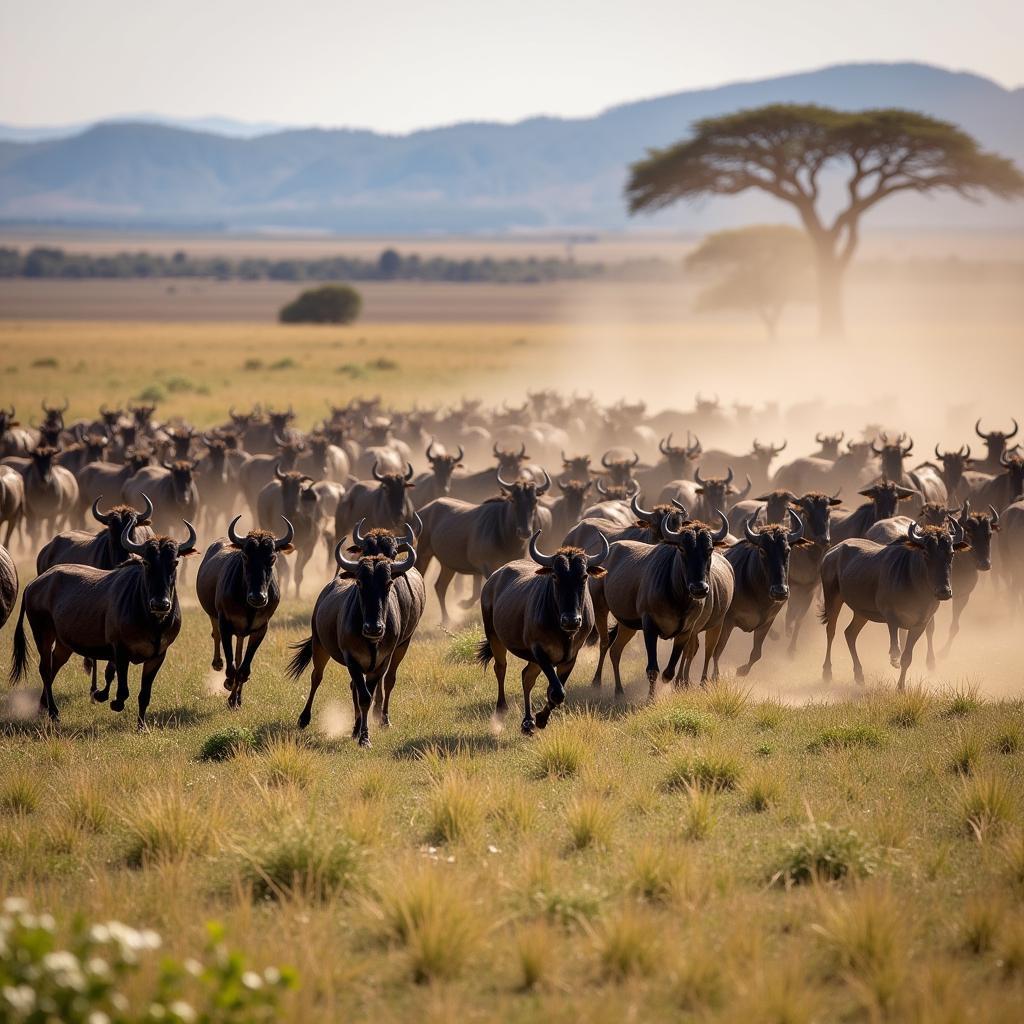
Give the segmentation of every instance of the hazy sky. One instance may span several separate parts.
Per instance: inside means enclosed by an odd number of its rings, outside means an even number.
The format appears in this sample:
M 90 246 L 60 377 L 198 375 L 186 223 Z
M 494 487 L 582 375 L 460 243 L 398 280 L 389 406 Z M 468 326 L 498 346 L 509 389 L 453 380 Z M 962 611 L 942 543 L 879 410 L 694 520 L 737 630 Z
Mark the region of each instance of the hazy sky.
M 1024 81 L 1024 0 L 862 0 L 842 4 L 817 0 L 738 0 L 696 3 L 674 0 L 393 0 L 357 3 L 333 0 L 0 0 L 0 120 L 21 124 L 57 124 L 143 111 L 178 116 L 224 115 L 245 120 L 368 127 L 392 132 L 468 119 L 512 120 L 533 114 L 586 115 L 622 101 L 690 88 L 813 68 L 836 62 L 917 60 L 980 73 L 1014 88 Z

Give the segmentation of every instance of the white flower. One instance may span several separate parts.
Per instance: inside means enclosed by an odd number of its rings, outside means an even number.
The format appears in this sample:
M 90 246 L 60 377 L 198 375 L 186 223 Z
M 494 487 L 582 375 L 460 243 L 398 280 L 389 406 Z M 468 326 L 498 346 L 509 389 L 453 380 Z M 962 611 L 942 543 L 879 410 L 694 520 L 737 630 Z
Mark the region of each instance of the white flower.
M 192 976 L 197 977 L 203 972 L 202 964 L 194 958 L 189 958 L 184 963 L 185 970 Z
M 264 979 L 268 985 L 275 986 L 281 982 L 281 973 L 278 968 L 271 966 L 264 971 Z
M 101 943 L 106 943 L 110 941 L 111 937 L 109 928 L 106 925 L 98 924 L 92 926 L 90 930 L 90 937 L 94 942 Z
M 259 974 L 253 971 L 247 971 L 243 973 L 241 980 L 244 986 L 252 990 L 258 990 L 262 985 L 263 981 Z
M 56 926 L 56 922 L 52 915 L 48 913 L 44 913 L 38 917 L 38 925 L 45 930 L 51 932 L 55 930 Z
M 92 1011 L 87 1019 L 87 1024 L 110 1024 L 110 1019 L 108 1015 L 101 1011 Z
M 106 961 L 99 957 L 93 957 L 88 960 L 85 966 L 88 973 L 94 975 L 103 976 L 107 975 L 109 971 L 109 967 Z
M 22 913 L 28 911 L 28 902 L 24 898 L 16 897 L 7 897 L 3 903 L 3 908 L 5 912 L 12 915 Z
M 15 1011 L 26 1015 L 33 1010 L 35 1003 L 35 995 L 33 989 L 27 985 L 5 986 L 2 993 L 5 1000 Z
M 188 1003 L 179 1000 L 171 1004 L 169 1008 L 170 1012 L 181 1021 L 190 1022 L 196 1020 L 196 1014 L 193 1008 Z
M 57 951 L 46 954 L 43 958 L 44 967 L 48 970 L 54 972 L 77 970 L 79 966 L 77 958 L 73 954 L 68 951 Z

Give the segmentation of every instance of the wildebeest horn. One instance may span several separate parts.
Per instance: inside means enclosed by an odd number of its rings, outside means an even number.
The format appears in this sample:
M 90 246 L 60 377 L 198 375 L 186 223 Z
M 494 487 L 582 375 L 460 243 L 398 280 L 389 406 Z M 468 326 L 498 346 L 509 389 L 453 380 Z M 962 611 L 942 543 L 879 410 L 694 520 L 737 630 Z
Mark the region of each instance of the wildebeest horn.
M 1006 435 L 1005 434 L 1006 440 L 1012 439 L 1017 434 L 1019 430 L 1019 426 L 1015 418 L 1012 419 L 1014 430 Z
M 720 522 L 720 529 L 711 535 L 713 542 L 717 544 L 723 542 L 729 533 L 729 523 L 727 518 L 721 510 L 715 509 L 715 513 L 718 517 Z
M 601 461 L 601 465 L 605 468 L 609 468 L 610 464 L 608 458 L 609 453 L 606 451 L 602 456 Z
M 68 410 L 70 406 L 69 398 L 65 397 L 63 405 L 60 410 L 62 413 Z
M 823 444 L 825 439 L 823 435 L 819 433 L 816 433 L 814 438 L 816 443 Z
M 501 487 L 504 489 L 508 489 L 513 487 L 515 482 L 510 483 L 506 481 L 502 478 L 500 468 L 496 472 L 496 478 L 499 485 Z
M 391 576 L 393 580 L 406 574 L 415 564 L 417 557 L 415 550 L 411 545 L 406 545 L 407 551 L 407 557 L 403 562 L 392 561 L 391 566 Z
M 493 456 L 499 459 L 502 453 L 498 447 L 497 442 L 493 442 Z
M 279 480 L 283 480 L 286 478 L 286 474 L 282 471 L 280 467 L 280 463 L 276 461 L 274 465 L 274 469 L 275 477 Z
M 554 556 L 544 555 L 537 547 L 537 539 L 543 531 L 537 530 L 530 539 L 529 546 L 529 553 L 531 558 L 540 565 L 546 568 L 552 568 L 554 561 Z
M 962 454 L 966 461 L 971 461 L 971 450 L 969 445 L 964 445 L 959 451 L 958 449 L 958 454 Z M 964 453 L 963 449 L 967 449 Z
M 278 447 L 288 447 L 289 442 L 281 437 L 275 431 L 273 434 L 273 439 L 275 443 Z
M 991 504 L 988 506 L 991 520 L 991 524 L 993 528 L 997 527 L 999 522 L 999 514 L 995 508 Z
M 901 452 L 903 457 L 907 457 L 911 452 L 914 446 L 914 442 L 912 438 L 909 438 L 909 443 L 906 448 L 901 448 Z
M 1005 467 L 1009 467 L 1011 463 L 1010 462 L 1010 458 L 1007 452 L 1004 450 L 1000 455 L 1000 464 Z
M 642 508 L 639 504 L 636 493 L 630 498 L 630 507 L 636 517 L 645 520 L 652 520 L 655 514 Z
M 383 479 L 383 475 L 380 471 L 379 465 L 376 459 L 372 468 L 372 474 L 375 480 L 380 481 Z
M 741 500 L 748 495 L 752 488 L 752 481 L 748 473 L 746 479 L 746 485 L 743 490 L 737 493 L 737 500 Z
M 365 538 L 362 532 L 362 527 L 365 520 L 365 516 L 356 523 L 353 529 L 352 536 L 355 543 L 361 547 L 365 543 Z
M 413 467 L 411 463 L 407 463 L 407 470 L 404 477 L 406 481 L 411 480 L 414 475 L 414 471 Z
M 177 551 L 179 556 L 185 555 L 191 553 L 195 548 L 197 539 L 197 535 L 195 530 L 191 523 L 186 520 L 182 520 L 188 529 L 188 536 L 184 543 L 178 544 Z
M 275 538 L 274 545 L 275 550 L 279 551 L 289 546 L 294 538 L 294 527 L 288 518 L 282 515 L 281 517 L 285 524 L 286 528 L 285 534 L 280 538 Z
M 965 533 L 964 527 L 962 525 L 957 519 L 950 515 L 947 517 L 953 529 L 952 536 L 953 544 L 956 545 L 962 543 L 964 539 Z
M 979 417 L 975 425 L 975 430 L 978 436 L 982 438 L 987 440 L 987 434 L 981 431 L 980 426 L 981 421 Z
M 136 543 L 129 538 L 134 525 L 130 520 L 124 526 L 121 537 L 121 545 L 127 551 L 134 553 L 139 553 L 144 549 L 145 544 Z
M 102 495 L 98 495 L 92 506 L 92 514 L 95 520 L 104 525 L 109 524 L 109 514 L 100 512 L 99 506 Z
M 145 511 L 141 513 L 136 513 L 138 522 L 143 522 L 151 519 L 154 511 L 153 503 L 146 493 L 142 492 L 141 496 L 145 504 Z
M 525 442 L 522 442 L 520 451 L 519 456 L 522 460 L 526 458 L 526 449 Z
M 664 455 L 668 455 L 671 448 L 672 432 L 667 437 L 659 441 L 659 452 Z
M 837 437 L 836 436 L 836 441 L 837 445 L 842 442 L 845 436 L 845 431 L 841 431 Z
M 536 487 L 536 493 L 539 497 L 543 495 L 551 488 L 551 479 L 545 468 L 543 470 L 545 480 L 543 484 Z
M 607 490 L 602 480 L 599 478 L 596 482 L 595 486 L 599 494 L 606 498 L 607 495 Z
M 727 469 L 727 476 L 725 480 L 726 487 L 732 483 L 734 477 L 734 473 L 732 468 L 730 465 Z
M 245 538 L 239 537 L 236 531 L 236 526 L 242 517 L 240 513 L 234 517 L 228 525 L 227 534 L 230 541 L 235 547 L 240 548 Z
M 873 440 L 870 445 L 872 452 L 876 455 L 881 455 L 883 451 L 877 448 Z M 884 434 L 883 436 L 883 443 L 884 441 Z
M 690 443 L 690 433 L 688 430 L 687 435 L 687 451 L 688 455 L 699 453 L 702 449 L 701 443 L 697 435 L 693 435 L 693 444 Z
M 706 485 L 706 481 L 702 478 L 699 465 L 695 470 L 694 479 L 696 483 L 702 487 Z
M 759 535 L 752 528 L 757 517 L 758 513 L 754 511 L 744 522 L 744 531 L 747 540 L 753 543 L 758 543 Z
M 936 458 L 941 460 L 942 456 L 940 453 L 938 444 L 936 442 L 934 449 L 934 451 Z
M 908 529 L 908 539 L 914 543 L 920 545 L 923 541 L 923 535 L 921 534 L 919 526 L 917 522 L 913 520 Z
M 334 555 L 337 566 L 349 572 L 355 572 L 359 566 L 359 559 L 348 559 L 344 553 L 345 538 L 342 538 L 336 545 Z
M 640 461 L 640 457 L 638 453 L 633 449 L 633 459 L 630 464 L 630 468 L 635 467 Z
M 607 538 L 603 534 L 599 534 L 599 539 L 602 545 L 602 550 L 600 554 L 596 555 L 591 555 L 587 552 L 587 568 L 595 568 L 601 566 L 608 556 L 610 551 L 610 545 Z
M 418 512 L 414 511 L 413 523 L 411 524 L 415 535 L 417 537 L 422 534 L 424 526 L 423 522 Z
M 464 449 L 461 443 L 458 447 L 458 453 L 456 457 L 456 462 L 462 462 L 464 455 Z
M 800 516 L 791 508 L 787 511 L 795 525 L 793 529 L 788 535 L 787 540 L 791 545 L 796 543 L 802 539 L 804 535 L 805 525 Z
M 640 492 L 640 483 L 634 479 L 630 479 L 627 483 L 626 487 L 627 489 L 627 493 L 630 497 Z
M 784 439 L 782 445 L 778 447 L 771 445 L 772 452 L 777 455 L 783 451 L 787 447 L 788 443 L 788 439 Z
M 170 470 L 173 466 L 173 464 L 170 460 L 162 459 L 161 464 L 162 468 Z
M 400 537 L 396 534 L 396 538 L 400 544 L 405 545 L 411 550 L 417 538 L 416 532 L 412 524 L 407 522 L 403 524 L 405 531 L 404 536 Z
M 684 519 L 689 519 L 689 513 L 686 507 L 677 498 L 671 499 L 671 503 L 682 515 Z
M 425 454 L 428 460 L 433 461 L 432 451 L 433 451 L 435 440 L 432 436 L 430 442 L 428 445 Z

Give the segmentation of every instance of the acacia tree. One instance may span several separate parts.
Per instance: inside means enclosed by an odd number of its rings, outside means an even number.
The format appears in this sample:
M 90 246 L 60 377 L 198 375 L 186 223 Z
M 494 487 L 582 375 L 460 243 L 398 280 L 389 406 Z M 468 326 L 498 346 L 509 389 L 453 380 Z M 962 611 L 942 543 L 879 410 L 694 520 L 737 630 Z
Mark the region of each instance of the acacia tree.
M 695 122 L 693 137 L 663 149 L 650 149 L 646 158 L 633 164 L 626 192 L 631 213 L 661 209 L 679 199 L 693 200 L 712 195 L 734 195 L 750 189 L 762 190 L 795 207 L 816 255 L 820 328 L 823 335 L 842 334 L 841 278 L 857 247 L 861 216 L 894 193 L 949 190 L 975 201 L 985 192 L 1007 200 L 1024 194 L 1024 178 L 1009 159 L 982 150 L 970 135 L 950 123 L 909 111 L 895 109 L 843 112 L 819 106 L 778 104 Z M 823 179 L 834 170 L 846 171 L 844 194 L 837 213 L 824 212 Z
M 774 338 L 781 313 L 786 304 L 809 298 L 806 282 L 811 265 L 811 252 L 805 233 L 789 225 L 756 225 L 748 227 L 717 232 L 707 236 L 695 250 L 686 257 L 685 264 L 689 271 L 714 273 L 718 278 L 697 296 L 697 310 L 704 311 L 731 309 L 752 310 L 761 318 L 770 338 Z

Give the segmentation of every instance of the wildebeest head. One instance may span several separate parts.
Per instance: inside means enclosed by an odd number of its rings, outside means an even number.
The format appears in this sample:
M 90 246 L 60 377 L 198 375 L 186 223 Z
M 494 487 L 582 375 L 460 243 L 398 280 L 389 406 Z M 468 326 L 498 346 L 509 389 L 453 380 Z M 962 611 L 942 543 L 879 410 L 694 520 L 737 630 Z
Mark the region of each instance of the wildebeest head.
M 705 416 L 711 416 L 718 413 L 720 405 L 720 400 L 717 394 L 713 400 L 703 398 L 699 392 L 695 398 L 695 408 L 698 415 Z
M 288 424 L 295 419 L 295 414 L 290 404 L 288 410 L 282 412 L 280 411 L 268 410 L 268 417 L 272 430 L 273 434 L 286 435 L 288 428 Z
M 872 442 L 871 451 L 881 459 L 882 475 L 888 478 L 897 480 L 902 478 L 903 472 L 903 460 L 911 454 L 913 447 L 913 439 L 902 433 L 898 437 L 895 441 L 891 441 L 884 432 L 879 436 L 882 443 L 880 448 Z M 908 442 L 904 448 L 904 441 Z
M 934 450 L 936 458 L 942 464 L 942 477 L 948 491 L 952 492 L 960 483 L 964 472 L 972 463 L 970 445 L 963 445 L 956 451 L 947 451 L 941 452 L 937 443 Z
M 119 426 L 119 422 L 124 413 L 123 408 L 118 408 L 110 409 L 104 402 L 99 409 L 99 414 L 108 431 L 115 432 Z
M 640 462 L 640 455 L 633 450 L 631 457 L 619 458 L 613 457 L 610 452 L 605 452 L 601 459 L 601 464 L 608 472 L 609 479 L 613 484 L 626 485 L 632 480 L 632 471 Z
M 603 500 L 627 500 L 639 493 L 640 486 L 638 481 L 631 479 L 624 484 L 606 484 L 602 479 L 598 479 L 595 484 L 596 490 Z
M 731 485 L 735 475 L 731 467 L 728 468 L 727 476 L 723 478 L 702 478 L 699 466 L 695 471 L 694 480 L 698 484 L 697 493 L 703 496 L 706 507 L 717 509 L 729 507 L 731 497 L 738 501 L 744 499 L 749 493 L 752 488 L 752 482 L 748 474 L 746 481 L 746 485 L 742 491 L 738 491 Z
M 243 576 L 246 593 L 246 601 L 252 608 L 259 609 L 266 607 L 269 602 L 269 592 L 274 579 L 274 571 L 278 553 L 286 554 L 293 550 L 291 544 L 294 537 L 294 529 L 287 517 L 282 516 L 286 529 L 282 537 L 276 539 L 271 532 L 260 529 L 253 529 L 244 537 L 237 534 L 236 527 L 242 515 L 237 515 L 228 526 L 228 537 L 233 547 L 241 552 Z
M 202 441 L 207 450 L 207 459 L 204 468 L 204 474 L 207 478 L 216 477 L 225 483 L 227 479 L 227 462 L 226 457 L 227 445 L 225 440 L 221 437 L 214 437 L 204 434 Z
M 944 502 L 933 501 L 924 503 L 917 514 L 917 520 L 922 525 L 929 525 L 944 526 L 948 516 L 959 516 L 960 509 L 950 509 Z
M 943 526 L 920 526 L 915 522 L 911 524 L 908 533 L 907 543 L 923 554 L 934 595 L 940 602 L 952 598 L 951 573 L 953 557 L 956 550 L 965 550 L 968 546 L 964 540 L 964 530 L 958 521 L 949 518 L 950 531 Z
M 839 446 L 845 436 L 845 432 L 842 431 L 837 434 L 831 434 L 816 433 L 815 440 L 820 446 L 818 457 L 834 460 L 839 457 Z
M 910 488 L 903 487 L 890 480 L 885 480 L 858 491 L 859 494 L 868 498 L 874 503 L 876 511 L 876 520 L 891 518 L 897 514 L 898 502 L 912 499 L 917 492 Z
M 765 502 L 765 523 L 785 523 L 790 506 L 798 501 L 798 497 L 790 491 L 782 489 L 775 489 L 759 496 L 756 500 Z
M 133 417 L 137 430 L 144 433 L 150 429 L 151 425 L 151 419 L 156 410 L 156 405 L 151 405 L 142 404 L 131 406 L 129 410 Z
M 38 429 L 40 437 L 40 446 L 58 448 L 60 447 L 60 439 L 63 432 L 63 427 L 62 423 L 43 423 Z
M 804 540 L 829 548 L 831 542 L 830 533 L 831 509 L 842 503 L 839 495 L 828 495 L 821 492 L 808 492 L 793 502 L 795 508 L 800 512 L 805 528 Z
M 999 530 L 999 514 L 993 506 L 989 504 L 988 513 L 971 512 L 970 501 L 965 501 L 957 519 L 964 531 L 965 539 L 970 546 L 976 567 L 980 571 L 989 571 L 991 567 L 992 534 Z
M 872 442 L 868 441 L 860 441 L 848 440 L 846 444 L 847 450 L 847 457 L 852 464 L 859 466 L 866 464 L 872 452 Z
M 30 453 L 35 470 L 41 479 L 48 480 L 51 474 L 54 458 L 59 454 L 57 448 L 49 445 L 40 445 Z
M 244 435 L 247 429 L 255 422 L 259 420 L 259 410 L 255 407 L 246 412 L 239 412 L 232 406 L 229 411 L 229 416 L 236 431 L 240 434 Z
M 497 469 L 499 474 L 514 477 L 521 471 L 524 462 L 531 458 L 526 453 L 526 447 L 524 442 L 518 452 L 502 449 L 495 443 L 492 450 L 498 464 Z
M 426 457 L 430 463 L 433 474 L 442 492 L 447 495 L 450 491 L 451 481 L 454 469 L 461 467 L 464 454 L 463 446 L 459 444 L 457 454 L 435 452 L 433 438 L 426 450 Z
M 1000 463 L 1004 469 L 1009 482 L 1008 495 L 1008 504 L 1020 500 L 1024 495 L 1024 456 L 1007 456 L 1005 452 L 1000 458 Z
M 575 547 L 561 547 L 552 555 L 545 555 L 538 550 L 537 541 L 541 531 L 536 531 L 531 538 L 529 546 L 530 557 L 540 566 L 536 574 L 549 576 L 558 613 L 560 630 L 573 636 L 581 629 L 583 618 L 582 611 L 588 576 L 601 576 L 605 574 L 602 564 L 607 557 L 610 549 L 606 538 L 601 535 L 602 550 L 592 556 L 582 549 Z
M 573 480 L 586 481 L 590 479 L 590 468 L 591 460 L 589 455 L 579 455 L 567 456 L 563 450 L 561 456 L 564 472 Z
M 125 465 L 131 467 L 133 474 L 151 463 L 152 453 L 148 448 L 142 447 L 127 447 L 124 453 Z
M 784 440 L 780 446 L 775 446 L 770 442 L 766 445 L 761 445 L 755 437 L 752 444 L 752 450 L 751 454 L 758 462 L 762 466 L 762 470 L 766 473 L 772 459 L 787 447 L 788 441 Z
M 396 561 L 382 554 L 361 556 L 357 559 L 349 559 L 342 550 L 344 540 L 337 544 L 335 551 L 336 562 L 345 575 L 355 581 L 362 620 L 361 632 L 365 639 L 372 642 L 380 641 L 385 634 L 388 597 L 394 582 L 412 568 L 416 560 L 416 552 L 410 548 L 403 563 Z
M 496 475 L 498 484 L 502 491 L 504 498 L 510 505 L 517 535 L 522 540 L 528 540 L 533 534 L 538 498 L 548 491 L 552 482 L 546 471 L 544 471 L 545 482 L 539 486 L 531 480 L 520 479 L 510 483 L 503 479 L 500 470 Z
M 160 622 L 171 613 L 174 604 L 176 584 L 176 573 L 180 558 L 194 554 L 197 534 L 189 521 L 184 521 L 188 531 L 188 537 L 185 542 L 179 543 L 167 536 L 157 536 L 138 544 L 131 539 L 132 525 L 127 525 L 122 533 L 121 544 L 126 551 L 140 557 L 144 567 L 143 581 L 144 597 L 149 612 Z
M 694 520 L 686 521 L 677 531 L 663 520 L 661 527 L 661 535 L 664 541 L 675 546 L 681 556 L 684 580 L 691 598 L 700 599 L 707 597 L 710 591 L 709 577 L 714 545 L 724 541 L 729 531 L 729 524 L 725 514 L 715 509 L 721 525 L 717 531 L 707 524 Z
M 376 527 L 364 532 L 363 527 L 365 520 L 361 520 L 354 526 L 352 535 L 353 543 L 347 550 L 349 554 L 364 555 L 383 555 L 393 560 L 404 551 L 413 551 L 416 537 L 422 531 L 423 523 L 418 513 L 414 513 L 414 524 L 405 523 L 403 534 L 399 535 L 387 528 Z
M 389 512 L 394 522 L 402 521 L 406 500 L 405 491 L 414 486 L 412 482 L 414 471 L 411 464 L 407 464 L 407 469 L 405 473 L 397 472 L 382 472 L 378 463 L 375 461 L 372 471 L 373 478 L 378 481 L 381 489 L 386 496 L 386 500 Z
M 687 509 L 678 500 L 674 499 L 671 504 L 657 504 L 650 511 L 641 507 L 634 492 L 630 500 L 630 509 L 636 517 L 637 525 L 650 531 L 655 541 L 661 538 L 661 524 L 667 522 L 671 528 L 676 529 L 689 518 Z
M 579 521 L 591 487 L 591 480 L 568 479 L 558 481 L 559 488 L 563 495 L 564 506 L 566 514 L 565 521 L 575 524 Z
M 192 440 L 196 433 L 189 427 L 179 427 L 173 429 L 168 432 L 168 437 L 173 449 L 173 460 L 183 460 L 188 459 Z
M 43 425 L 47 427 L 57 427 L 62 431 L 64 427 L 64 420 L 63 415 L 68 409 L 70 405 L 69 400 L 65 397 L 63 406 L 52 406 L 48 405 L 45 399 L 41 402 L 41 407 L 44 413 L 44 418 Z
M 788 512 L 792 525 L 792 529 L 777 523 L 769 523 L 755 527 L 756 513 L 751 515 L 744 524 L 745 539 L 756 548 L 761 559 L 769 582 L 768 594 L 773 603 L 786 600 L 790 593 L 788 580 L 791 549 L 803 540 L 804 524 L 800 517 L 792 508 Z
M 672 445 L 673 434 L 671 433 L 659 442 L 659 451 L 665 458 L 675 478 L 680 479 L 688 476 L 689 464 L 699 458 L 702 450 L 699 440 L 691 446 L 689 431 L 686 445 Z
M 285 470 L 291 470 L 295 465 L 299 456 L 305 449 L 305 442 L 300 438 L 285 437 L 275 431 L 273 439 L 278 449 L 278 462 Z
M 392 422 L 390 418 L 378 417 L 372 420 L 364 416 L 363 425 L 366 432 L 366 445 L 373 447 L 385 446 L 389 444 L 392 438 Z
M 976 421 L 975 430 L 979 437 L 983 439 L 988 451 L 988 462 L 994 464 L 999 461 L 1006 450 L 1007 442 L 1017 434 L 1019 429 L 1017 421 L 1013 419 L 1013 430 L 1008 432 L 998 431 L 985 432 L 981 428 L 981 418 Z
M 300 504 L 306 491 L 312 489 L 314 482 L 311 477 L 297 470 L 282 471 L 279 462 L 275 467 L 275 478 L 280 482 L 282 507 L 284 514 L 294 521 L 298 518 L 302 510 Z
M 105 450 L 110 443 L 110 438 L 105 434 L 101 434 L 90 432 L 82 437 L 81 444 L 82 442 L 84 453 L 84 463 L 90 463 L 103 459 Z
M 120 543 L 126 529 L 132 532 L 135 527 L 150 525 L 153 512 L 153 504 L 144 492 L 141 496 L 145 504 L 145 510 L 140 513 L 128 504 L 115 505 L 106 512 L 100 510 L 101 495 L 96 498 L 92 506 L 92 515 L 95 520 L 106 528 L 112 564 L 118 564 L 128 557 L 128 550 Z
M 178 460 L 173 462 L 163 461 L 162 466 L 169 471 L 174 497 L 175 504 L 179 507 L 188 507 L 192 505 L 194 500 L 193 487 L 193 473 L 196 463 L 191 460 Z

